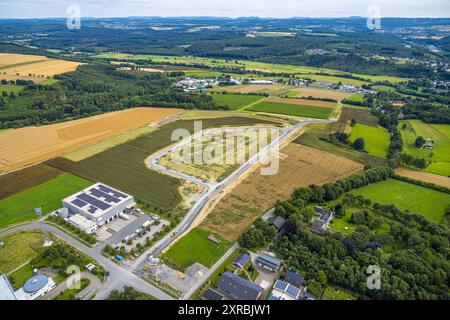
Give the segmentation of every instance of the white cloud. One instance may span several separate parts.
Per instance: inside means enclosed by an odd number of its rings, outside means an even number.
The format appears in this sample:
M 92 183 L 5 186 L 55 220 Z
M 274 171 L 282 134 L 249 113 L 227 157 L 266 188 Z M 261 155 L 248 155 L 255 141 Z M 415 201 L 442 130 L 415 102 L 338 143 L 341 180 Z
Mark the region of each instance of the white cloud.
M 450 0 L 444 0 L 319 0 L 188 0 L 96 0 L 1 0 L 2 9 L 0 13 L 0 18 L 61 17 L 65 16 L 66 9 L 69 5 L 76 4 L 80 6 L 83 16 L 100 17 L 149 16 L 226 16 L 230 17 L 249 16 L 274 17 L 329 17 L 364 16 L 368 7 L 374 5 L 380 5 L 382 16 L 387 17 L 450 17 Z

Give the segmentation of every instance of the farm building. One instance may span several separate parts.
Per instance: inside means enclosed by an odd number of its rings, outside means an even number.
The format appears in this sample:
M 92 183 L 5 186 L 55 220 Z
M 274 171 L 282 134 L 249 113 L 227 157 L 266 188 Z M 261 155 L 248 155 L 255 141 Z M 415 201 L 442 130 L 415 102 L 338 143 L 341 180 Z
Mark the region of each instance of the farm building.
M 64 208 L 68 208 L 71 214 L 79 214 L 90 220 L 94 221 L 99 226 L 112 221 L 114 219 L 119 217 L 123 210 L 136 204 L 133 197 L 101 183 L 97 183 L 63 200 L 62 203 Z
M 258 300 L 261 295 L 263 290 L 260 286 L 249 281 L 231 272 L 226 271 L 221 277 L 217 285 L 219 290 L 231 298 L 238 300 Z
M 268 271 L 273 272 L 278 272 L 280 269 L 282 265 L 282 261 L 273 256 L 272 256 L 265 252 L 262 252 L 256 259 L 256 263 L 262 268 Z

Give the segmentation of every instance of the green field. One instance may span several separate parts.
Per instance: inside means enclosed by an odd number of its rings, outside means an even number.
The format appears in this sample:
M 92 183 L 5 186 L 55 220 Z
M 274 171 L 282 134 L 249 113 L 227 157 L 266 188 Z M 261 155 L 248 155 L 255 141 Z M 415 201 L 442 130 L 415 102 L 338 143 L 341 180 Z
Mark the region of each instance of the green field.
M 357 138 L 362 137 L 365 142 L 365 148 L 368 153 L 380 157 L 385 158 L 387 153 L 390 141 L 390 137 L 389 133 L 386 129 L 379 127 L 370 126 L 358 123 L 352 128 L 350 139 L 353 143 Z
M 182 199 L 178 189 L 181 182 L 177 179 L 161 173 L 148 169 L 145 163 L 145 159 L 158 150 L 174 143 L 171 138 L 172 132 L 177 129 L 185 129 L 193 132 L 194 120 L 180 120 L 166 124 L 157 130 L 140 136 L 134 139 L 108 149 L 78 162 L 73 161 L 60 157 L 47 161 L 48 164 L 61 170 L 73 173 L 92 181 L 98 181 L 108 184 L 134 196 L 141 201 L 164 210 L 173 210 Z M 268 124 L 277 124 L 270 121 L 247 117 L 233 117 L 202 119 L 203 129 L 214 127 L 238 125 L 252 125 L 261 123 Z
M 300 105 L 283 103 L 271 102 L 262 101 L 245 109 L 246 111 L 261 112 L 272 113 L 304 117 L 313 118 L 328 119 L 332 112 L 334 108 L 312 106 Z
M 388 81 L 395 83 L 409 80 L 409 79 L 390 76 L 376 76 L 360 74 L 352 74 L 360 78 L 367 79 L 366 81 L 332 76 L 320 75 L 320 73 L 325 73 L 333 75 L 348 75 L 350 74 L 342 71 L 324 68 L 278 64 L 274 64 L 262 62 L 243 60 L 230 60 L 189 56 L 174 56 L 152 55 L 127 55 L 119 53 L 105 53 L 94 56 L 94 58 L 106 59 L 129 60 L 151 60 L 156 63 L 167 64 L 178 64 L 198 66 L 199 63 L 211 67 L 244 68 L 247 70 L 275 73 L 295 74 L 300 77 L 335 83 L 340 83 L 360 86 L 369 82 L 380 81 Z
M 345 99 L 351 101 L 356 102 L 364 102 L 364 95 L 360 94 L 354 94 L 350 96 Z
M 234 110 L 240 109 L 258 101 L 264 98 L 265 97 L 253 95 L 226 94 L 214 94 L 210 96 L 214 99 L 213 100 L 216 105 L 223 106 L 227 106 Z
M 64 174 L 31 188 L 6 198 L 0 201 L 0 229 L 11 224 L 23 221 L 35 219 L 36 215 L 34 209 L 38 207 L 42 207 L 43 215 L 61 207 L 61 203 L 62 199 L 87 187 L 93 183 L 68 173 Z
M 8 94 L 13 93 L 16 95 L 20 93 L 24 88 L 25 87 L 21 85 L 11 84 L 0 84 L 0 94 L 2 94 L 2 92 L 6 92 Z
M 163 256 L 164 259 L 169 261 L 169 264 L 177 266 L 181 269 L 184 270 L 195 262 L 197 262 L 209 268 L 218 260 L 220 259 L 230 246 L 230 243 L 217 236 L 216 237 L 221 243 L 216 244 L 209 240 L 208 237 L 211 233 L 205 231 L 199 228 L 195 228 L 173 245 Z
M 446 208 L 450 205 L 450 194 L 440 192 L 401 181 L 392 179 L 369 185 L 349 192 L 355 195 L 361 195 L 375 202 L 386 204 L 393 204 L 402 210 L 408 210 L 414 213 L 423 215 L 427 219 L 435 223 L 440 223 L 444 217 Z
M 400 121 L 399 128 L 403 138 L 404 150 L 407 153 L 426 160 L 431 163 L 425 170 L 429 172 L 447 176 L 450 176 L 450 125 L 442 124 L 428 124 L 418 120 L 403 120 L 405 121 Z M 435 142 L 433 150 L 417 148 L 415 145 L 415 140 L 419 135 L 426 139 L 429 139 Z

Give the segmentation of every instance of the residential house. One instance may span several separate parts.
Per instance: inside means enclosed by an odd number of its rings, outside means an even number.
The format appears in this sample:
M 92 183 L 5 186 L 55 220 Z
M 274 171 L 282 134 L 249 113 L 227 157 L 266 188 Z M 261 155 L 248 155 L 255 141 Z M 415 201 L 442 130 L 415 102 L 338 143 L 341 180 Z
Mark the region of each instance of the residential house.
M 231 272 L 226 271 L 221 277 L 217 285 L 217 288 L 228 297 L 238 300 L 258 300 L 262 294 L 263 290 L 260 286 L 249 281 Z

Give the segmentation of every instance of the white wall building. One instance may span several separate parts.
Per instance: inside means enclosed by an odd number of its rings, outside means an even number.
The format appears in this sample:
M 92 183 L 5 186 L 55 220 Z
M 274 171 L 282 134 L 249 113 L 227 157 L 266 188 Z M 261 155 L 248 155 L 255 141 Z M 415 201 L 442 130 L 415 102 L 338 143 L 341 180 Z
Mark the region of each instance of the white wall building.
M 87 218 L 80 214 L 76 214 L 67 219 L 69 223 L 80 229 L 86 233 L 89 234 L 93 233 L 98 227 L 98 224 L 92 220 L 87 219 Z
M 16 291 L 15 292 L 6 275 L 0 275 L 0 300 L 35 300 L 44 295 L 55 288 L 56 284 L 51 277 L 40 275 L 34 276 L 27 281 L 22 288 L 21 288 Z
M 99 227 L 117 218 L 122 211 L 127 208 L 135 205 L 135 201 L 133 197 L 101 183 L 97 183 L 67 198 L 62 201 L 63 207 L 68 208 L 71 214 L 79 214 L 90 220 L 94 221 Z M 81 219 L 76 218 L 78 222 Z

